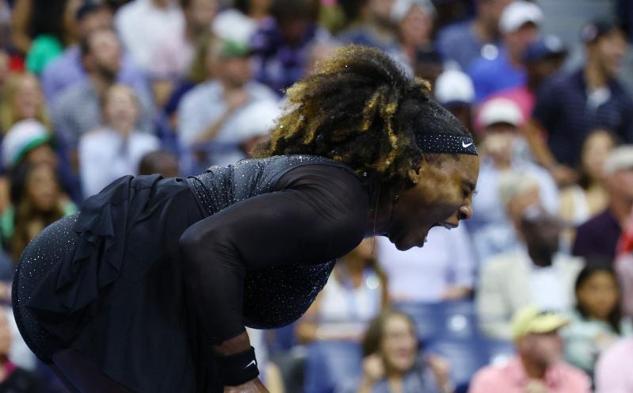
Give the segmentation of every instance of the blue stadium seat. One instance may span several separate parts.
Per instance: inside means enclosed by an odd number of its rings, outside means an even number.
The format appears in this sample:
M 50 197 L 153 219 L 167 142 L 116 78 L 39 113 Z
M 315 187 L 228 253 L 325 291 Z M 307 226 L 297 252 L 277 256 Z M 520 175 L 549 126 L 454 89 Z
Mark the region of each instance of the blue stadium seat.
M 440 338 L 455 339 L 467 339 L 477 336 L 477 328 L 474 303 L 471 301 L 457 301 L 453 302 L 425 303 L 399 303 L 395 305 L 396 308 L 410 315 L 414 320 L 420 336 L 424 341 L 430 340 L 433 341 Z
M 306 362 L 305 377 L 305 393 L 330 393 L 334 392 L 337 385 L 359 377 L 361 372 L 362 362 L 361 349 L 359 344 L 345 341 L 321 341 L 310 344 L 308 351 Z

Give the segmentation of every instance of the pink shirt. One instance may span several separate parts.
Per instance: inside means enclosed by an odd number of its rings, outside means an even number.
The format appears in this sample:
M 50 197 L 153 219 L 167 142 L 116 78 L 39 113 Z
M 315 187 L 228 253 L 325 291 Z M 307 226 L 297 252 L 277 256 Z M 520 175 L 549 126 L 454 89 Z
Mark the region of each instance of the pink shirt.
M 470 385 L 469 393 L 524 393 L 528 391 L 555 393 L 590 393 L 590 380 L 582 371 L 571 366 L 565 363 L 560 363 L 548 370 L 543 381 L 530 380 L 525 373 L 520 359 L 515 357 L 508 362 L 498 366 L 488 366 L 476 373 Z M 538 389 L 528 390 L 528 386 L 542 384 L 546 389 L 540 390 Z
M 602 356 L 597 363 L 595 371 L 596 377 L 596 393 L 633 393 L 633 338 L 628 338 L 618 342 L 609 348 Z

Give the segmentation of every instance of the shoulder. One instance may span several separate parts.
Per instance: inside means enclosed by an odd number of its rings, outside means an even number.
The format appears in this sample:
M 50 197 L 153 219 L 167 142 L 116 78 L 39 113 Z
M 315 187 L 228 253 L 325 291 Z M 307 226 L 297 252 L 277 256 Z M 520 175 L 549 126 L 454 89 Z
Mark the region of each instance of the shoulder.
M 518 251 L 510 251 L 494 256 L 484 263 L 482 270 L 482 274 L 500 274 L 522 268 L 524 265 L 518 262 L 524 259 L 525 257 L 523 253 Z
M 498 365 L 490 365 L 481 369 L 473 376 L 471 384 L 471 388 L 473 392 L 485 392 L 490 389 L 494 390 L 493 387 L 498 384 L 501 379 L 504 379 L 505 367 Z
M 587 391 L 589 391 L 590 383 L 589 377 L 587 376 L 585 372 L 565 362 L 561 362 L 557 367 L 561 374 L 564 380 L 570 385 L 581 387 L 586 387 Z
M 470 34 L 471 21 L 464 21 L 448 25 L 440 30 L 438 34 L 438 40 L 445 43 L 458 41 L 462 41 L 466 35 Z
M 577 228 L 577 232 L 579 236 L 583 235 L 587 235 L 599 232 L 605 227 L 606 222 L 611 220 L 610 214 L 608 210 L 606 210 L 594 216 L 584 223 Z
M 211 95 L 214 95 L 218 87 L 216 82 L 211 81 L 199 84 L 189 90 L 182 98 L 181 106 L 184 107 L 195 105 L 202 102 L 207 102 L 207 98 Z

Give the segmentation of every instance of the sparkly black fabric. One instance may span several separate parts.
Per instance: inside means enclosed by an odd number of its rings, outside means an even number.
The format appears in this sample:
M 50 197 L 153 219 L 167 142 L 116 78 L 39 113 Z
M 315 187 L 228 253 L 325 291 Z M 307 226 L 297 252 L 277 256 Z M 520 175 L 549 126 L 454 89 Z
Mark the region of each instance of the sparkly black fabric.
M 123 177 L 86 201 L 78 215 L 61 220 L 47 228 L 26 248 L 18 268 L 13 288 L 13 301 L 20 330 L 30 347 L 45 362 L 59 348 L 74 348 L 96 363 L 107 376 L 135 392 L 222 392 L 222 383 L 217 374 L 211 342 L 239 333 L 245 324 L 258 327 L 275 327 L 291 322 L 304 312 L 325 283 L 333 265 L 333 259 L 347 252 L 359 242 L 366 227 L 367 193 L 351 170 L 323 158 L 303 156 L 281 156 L 262 160 L 247 160 L 230 167 L 214 167 L 198 177 L 166 179 L 156 176 Z M 202 240 L 193 248 L 187 248 L 192 239 Z
M 429 153 L 446 154 L 455 154 L 478 155 L 478 152 L 473 138 L 466 135 L 458 135 L 443 133 L 434 133 L 432 134 L 416 134 L 416 142 L 423 152 Z

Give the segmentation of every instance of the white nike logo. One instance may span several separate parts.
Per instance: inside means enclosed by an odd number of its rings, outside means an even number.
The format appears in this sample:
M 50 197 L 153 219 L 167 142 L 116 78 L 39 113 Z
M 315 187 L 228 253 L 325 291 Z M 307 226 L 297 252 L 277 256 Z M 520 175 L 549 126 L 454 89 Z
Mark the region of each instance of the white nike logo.
M 254 360 L 253 360 L 243 368 L 245 369 L 251 366 L 252 365 L 257 365 L 256 361 Z
M 467 148 L 471 146 L 474 143 L 472 142 L 467 144 L 463 142 L 462 141 L 462 146 L 463 148 Z

